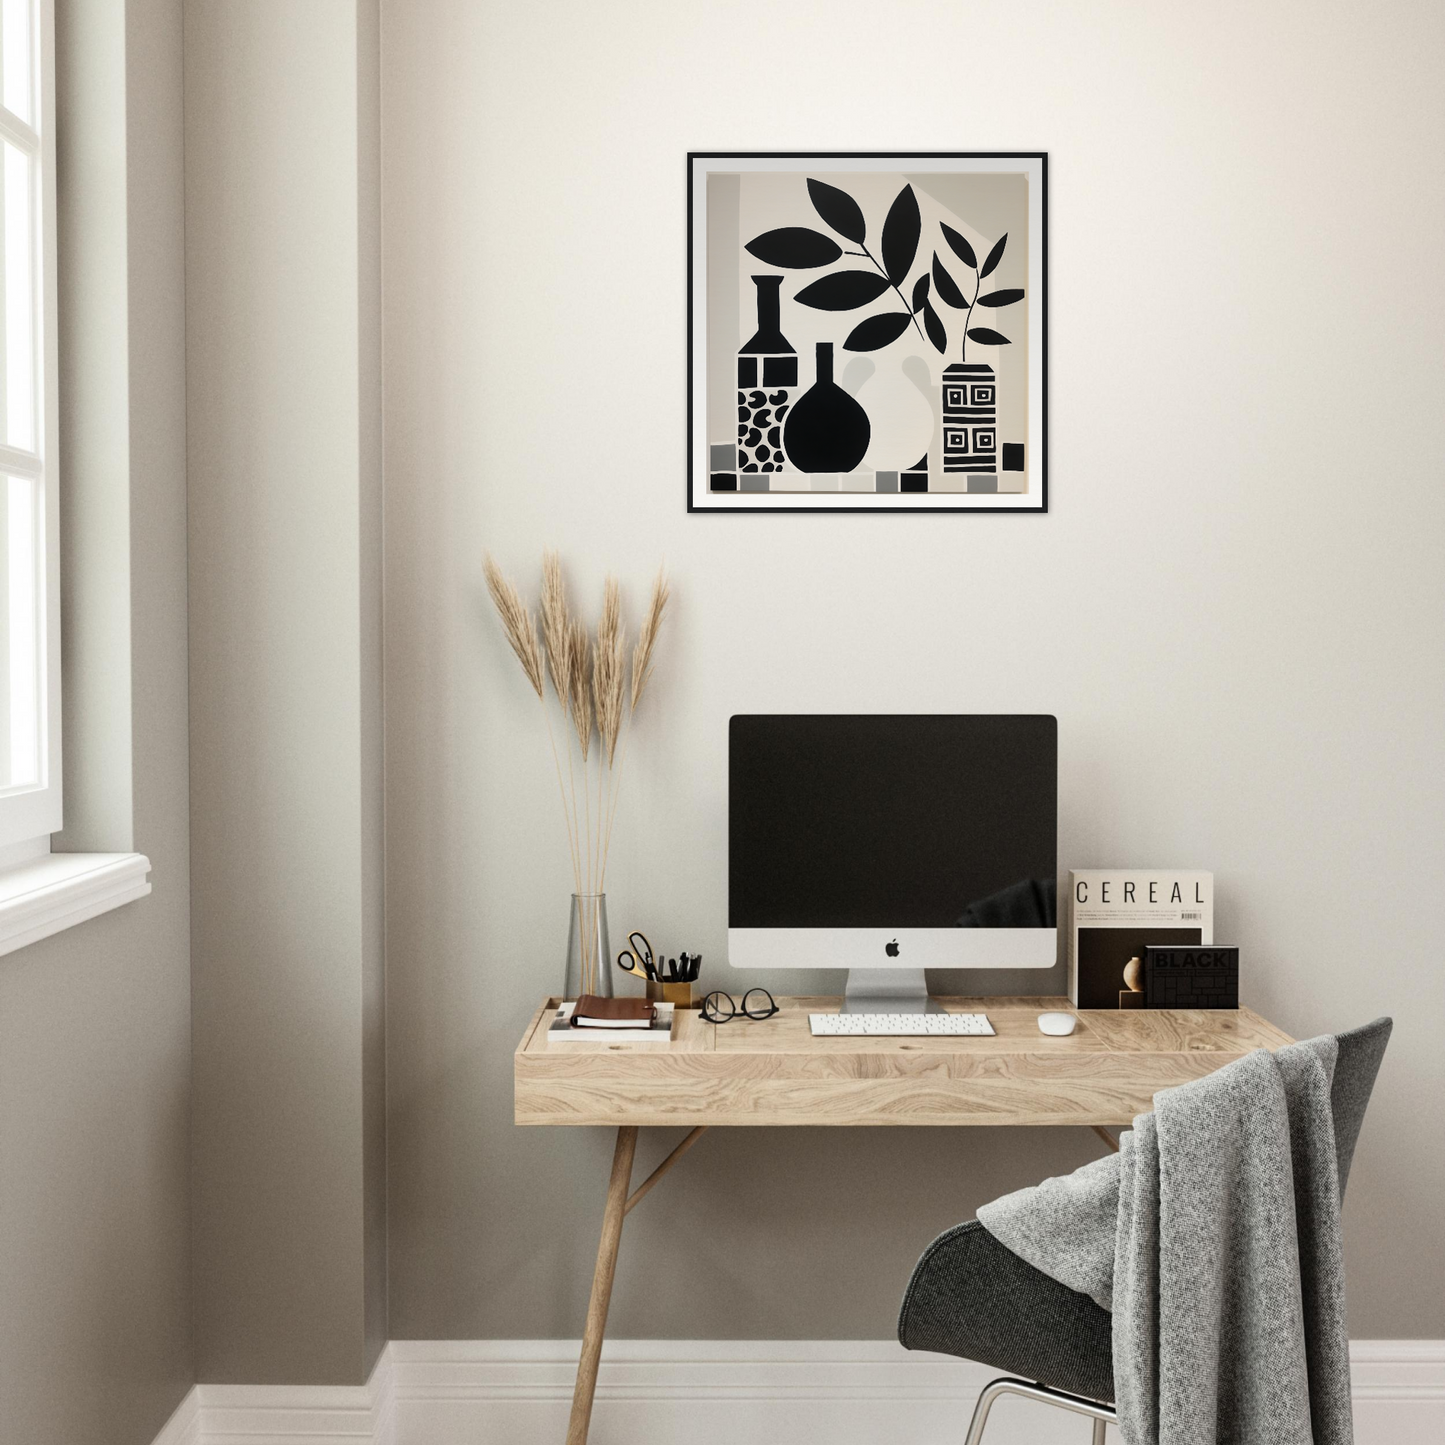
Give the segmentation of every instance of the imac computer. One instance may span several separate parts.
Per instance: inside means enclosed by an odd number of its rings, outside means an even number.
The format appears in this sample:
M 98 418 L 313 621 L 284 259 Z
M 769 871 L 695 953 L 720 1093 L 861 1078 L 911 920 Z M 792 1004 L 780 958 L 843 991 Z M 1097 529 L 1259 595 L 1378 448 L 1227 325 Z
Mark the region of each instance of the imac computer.
M 864 1012 L 928 1010 L 924 968 L 1047 968 L 1056 960 L 1057 723 L 1049 715 L 736 715 L 729 722 L 729 962 L 740 968 L 845 968 L 849 970 L 844 1009 Z

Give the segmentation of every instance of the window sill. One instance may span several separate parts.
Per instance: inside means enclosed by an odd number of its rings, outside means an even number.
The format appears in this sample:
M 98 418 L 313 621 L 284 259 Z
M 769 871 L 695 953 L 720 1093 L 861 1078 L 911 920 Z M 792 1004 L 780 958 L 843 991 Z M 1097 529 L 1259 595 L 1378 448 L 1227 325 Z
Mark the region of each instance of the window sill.
M 47 855 L 0 872 L 0 955 L 6 954 L 151 893 L 149 859 L 136 853 L 59 853 Z

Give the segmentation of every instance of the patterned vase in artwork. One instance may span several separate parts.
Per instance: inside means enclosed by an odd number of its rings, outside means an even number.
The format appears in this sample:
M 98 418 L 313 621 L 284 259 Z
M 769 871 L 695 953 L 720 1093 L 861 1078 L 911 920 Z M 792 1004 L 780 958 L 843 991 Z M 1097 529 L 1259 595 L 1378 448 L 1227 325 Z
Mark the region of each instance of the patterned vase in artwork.
M 756 334 L 741 348 L 738 357 L 738 459 L 740 472 L 749 473 L 782 471 L 784 462 L 781 431 L 798 386 L 798 362 L 795 350 L 780 331 L 780 289 L 782 276 L 752 276 L 756 291 L 758 323 Z
M 994 369 L 988 364 L 955 363 L 945 370 L 942 383 L 943 415 L 943 452 L 945 473 L 997 473 L 997 395 Z
M 871 429 L 868 414 L 860 404 L 833 380 L 833 344 L 818 343 L 816 349 L 816 383 L 794 403 L 783 428 L 783 444 L 792 467 L 809 474 L 851 473 L 868 450 Z

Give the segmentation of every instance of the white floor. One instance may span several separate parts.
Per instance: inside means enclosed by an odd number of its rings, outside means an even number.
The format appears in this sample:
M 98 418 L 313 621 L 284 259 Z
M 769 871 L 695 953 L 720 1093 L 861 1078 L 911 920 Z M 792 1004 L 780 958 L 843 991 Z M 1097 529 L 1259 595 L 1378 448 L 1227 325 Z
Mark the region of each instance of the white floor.
M 794 1445 L 945 1445 L 960 1442 L 979 1388 L 999 1371 L 949 1358 L 907 1352 L 893 1342 L 773 1341 L 614 1341 L 604 1351 L 590 1445 L 743 1445 L 755 1441 L 784 1441 Z M 576 1341 L 396 1342 L 389 1345 L 368 1385 L 352 1387 L 198 1386 L 158 1438 L 155 1445 L 317 1445 L 328 1440 L 373 1445 L 559 1445 L 564 1438 L 578 1346 Z M 1356 1341 L 1352 1348 L 1357 1445 L 1436 1445 L 1445 1440 L 1445 1341 Z M 1088 1422 L 1014 1398 L 996 1405 L 988 1438 L 992 1445 L 1085 1445 Z

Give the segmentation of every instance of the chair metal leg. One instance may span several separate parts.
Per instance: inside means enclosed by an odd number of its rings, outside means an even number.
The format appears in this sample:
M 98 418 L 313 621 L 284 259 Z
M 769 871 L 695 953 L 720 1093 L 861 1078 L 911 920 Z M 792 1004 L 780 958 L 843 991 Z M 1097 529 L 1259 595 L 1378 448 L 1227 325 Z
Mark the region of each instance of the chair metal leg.
M 1093 1420 L 1093 1445 L 1104 1445 L 1106 1425 L 1117 1420 L 1117 1413 L 1112 1406 L 1016 1378 L 1004 1377 L 989 1383 L 980 1394 L 964 1445 L 980 1445 L 992 1405 L 1003 1394 L 1014 1394 L 1084 1415 Z
M 991 1383 L 982 1391 L 976 1405 L 964 1445 L 978 1445 L 982 1439 L 988 1416 L 994 1402 L 998 1395 L 1005 1392 L 1002 1388 L 1008 1381 L 999 1380 Z

